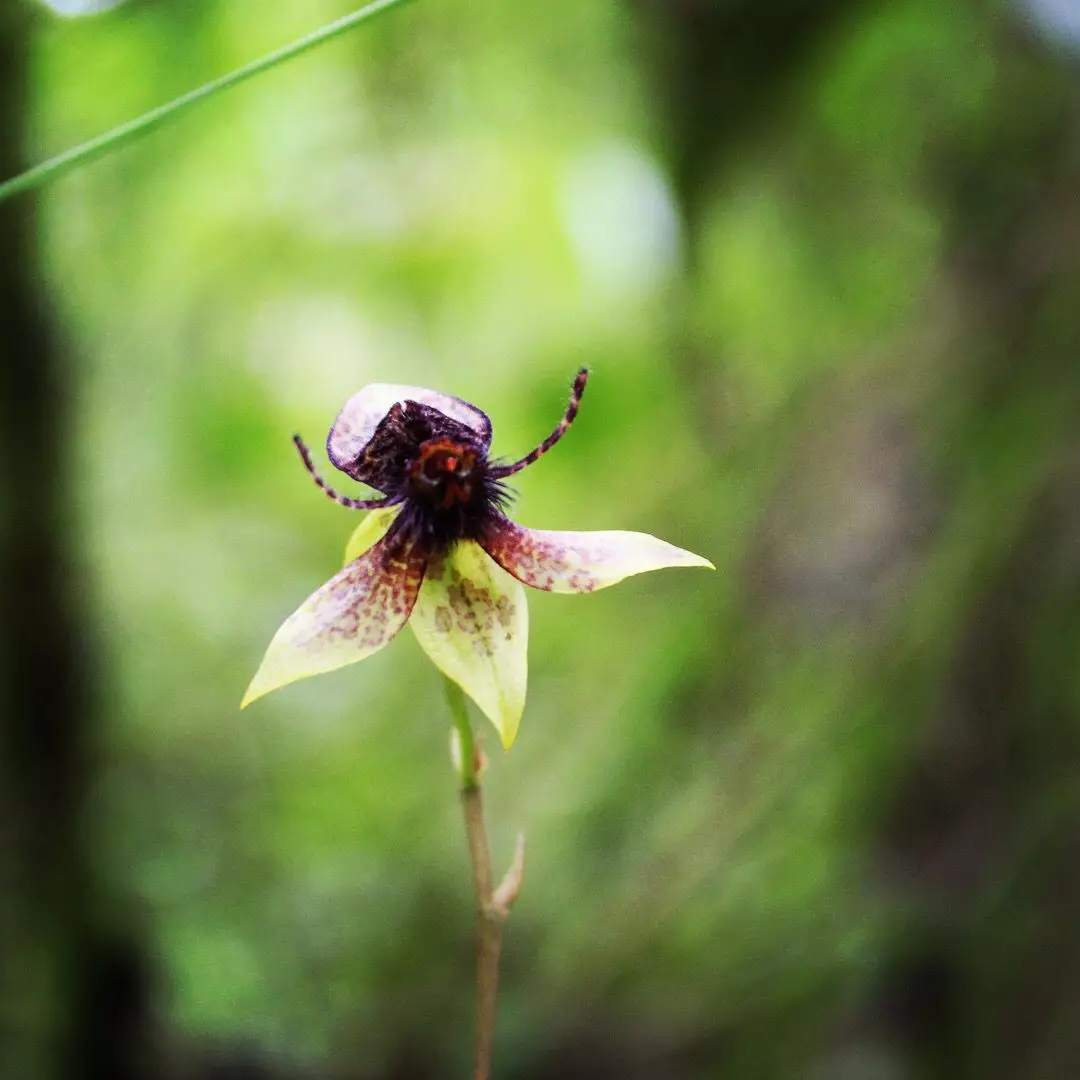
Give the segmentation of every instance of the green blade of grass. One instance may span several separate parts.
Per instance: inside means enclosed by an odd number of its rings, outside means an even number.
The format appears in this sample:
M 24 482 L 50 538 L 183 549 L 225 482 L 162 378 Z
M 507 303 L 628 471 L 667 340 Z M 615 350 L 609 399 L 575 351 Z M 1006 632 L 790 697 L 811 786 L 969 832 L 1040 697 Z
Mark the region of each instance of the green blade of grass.
M 393 7 L 399 6 L 408 0 L 374 0 L 370 4 L 246 65 L 81 144 L 65 151 L 0 184 L 0 202 L 54 180 L 77 167 L 123 146 L 152 131 L 201 102 L 235 86 L 338 36 Z

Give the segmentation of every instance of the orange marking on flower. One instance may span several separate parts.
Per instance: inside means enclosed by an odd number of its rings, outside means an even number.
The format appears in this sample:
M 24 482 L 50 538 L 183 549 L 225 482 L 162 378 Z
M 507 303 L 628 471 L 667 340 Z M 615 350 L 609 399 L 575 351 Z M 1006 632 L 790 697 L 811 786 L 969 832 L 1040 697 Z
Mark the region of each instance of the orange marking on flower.
M 459 504 L 467 504 L 472 500 L 474 492 L 473 471 L 476 465 L 478 456 L 475 450 L 450 438 L 434 438 L 422 444 L 410 466 L 409 473 L 413 494 L 444 509 L 449 509 Z

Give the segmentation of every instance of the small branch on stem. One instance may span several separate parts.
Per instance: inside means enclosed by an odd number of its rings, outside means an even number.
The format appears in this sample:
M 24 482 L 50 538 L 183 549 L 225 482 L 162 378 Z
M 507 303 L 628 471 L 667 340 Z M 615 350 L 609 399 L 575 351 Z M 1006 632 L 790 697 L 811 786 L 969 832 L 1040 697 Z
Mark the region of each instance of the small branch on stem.
M 477 907 L 477 977 L 475 1061 L 474 1080 L 488 1080 L 491 1064 L 503 924 L 520 891 L 524 870 L 525 836 L 519 833 L 511 866 L 497 888 L 493 888 L 490 851 L 484 819 L 480 778 L 484 765 L 482 753 L 476 745 L 463 694 L 457 684 L 445 678 L 446 697 L 453 718 L 455 739 L 453 754 L 461 785 L 461 794 Z
M 525 832 L 520 832 L 517 838 L 514 855 L 511 865 L 499 886 L 493 891 L 491 905 L 494 911 L 498 913 L 505 919 L 509 914 L 510 909 L 520 893 L 524 872 L 525 846 Z

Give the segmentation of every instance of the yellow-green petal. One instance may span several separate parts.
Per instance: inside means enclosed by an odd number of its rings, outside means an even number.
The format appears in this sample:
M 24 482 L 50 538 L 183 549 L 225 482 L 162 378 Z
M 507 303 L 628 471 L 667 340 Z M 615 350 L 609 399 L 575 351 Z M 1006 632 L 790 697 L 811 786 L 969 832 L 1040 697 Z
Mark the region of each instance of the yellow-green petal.
M 473 541 L 459 541 L 444 559 L 429 565 L 410 622 L 420 644 L 434 664 L 468 694 L 494 725 L 506 750 L 514 743 L 526 699 L 528 616 L 525 593 L 521 583 L 501 568 Z
M 632 575 L 663 568 L 682 567 L 702 567 L 715 569 L 712 563 L 702 557 L 647 534 L 627 531 L 572 532 L 527 529 L 507 521 L 485 541 L 485 549 L 499 565 L 525 584 L 547 591 L 565 593 L 588 593 L 617 583 Z
M 344 564 L 347 565 L 372 547 L 384 536 L 401 507 L 396 506 L 368 512 L 349 538 L 345 549 Z
M 355 559 L 307 599 L 278 629 L 241 703 L 241 709 L 263 695 L 302 678 L 328 672 L 367 657 L 385 646 L 407 621 L 415 603 L 424 571 L 424 560 L 407 552 L 393 557 L 381 541 L 364 554 Z

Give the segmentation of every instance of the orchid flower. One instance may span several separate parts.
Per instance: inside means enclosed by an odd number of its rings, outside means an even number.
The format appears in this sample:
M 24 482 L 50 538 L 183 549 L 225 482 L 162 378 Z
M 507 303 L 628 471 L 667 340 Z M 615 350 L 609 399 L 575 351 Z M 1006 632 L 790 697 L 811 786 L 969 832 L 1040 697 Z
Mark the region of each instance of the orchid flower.
M 493 723 L 507 749 L 516 737 L 526 697 L 528 619 L 524 585 L 551 592 L 589 593 L 633 575 L 666 567 L 713 566 L 705 559 L 647 534 L 626 531 L 572 532 L 532 530 L 513 523 L 505 514 L 510 498 L 505 480 L 535 462 L 561 439 L 575 419 L 588 377 L 584 368 L 576 376 L 567 410 L 555 430 L 532 451 L 511 465 L 488 459 L 493 425 L 479 408 L 458 398 L 423 388 L 389 384 L 368 384 L 347 401 L 328 434 L 327 453 L 332 464 L 351 478 L 382 493 L 382 499 L 356 499 L 337 494 L 318 473 L 300 436 L 293 437 L 307 470 L 331 499 L 348 508 L 371 511 L 348 542 L 345 567 L 308 598 L 279 628 L 240 706 L 284 685 L 358 661 L 381 649 L 409 622 L 423 650 L 440 670 L 466 692 Z

